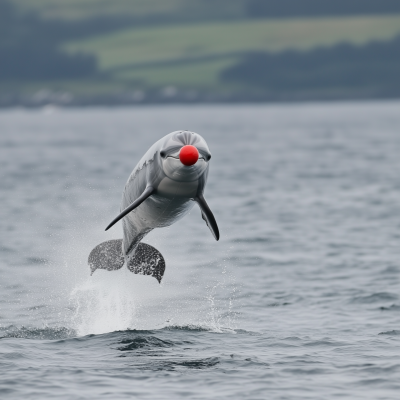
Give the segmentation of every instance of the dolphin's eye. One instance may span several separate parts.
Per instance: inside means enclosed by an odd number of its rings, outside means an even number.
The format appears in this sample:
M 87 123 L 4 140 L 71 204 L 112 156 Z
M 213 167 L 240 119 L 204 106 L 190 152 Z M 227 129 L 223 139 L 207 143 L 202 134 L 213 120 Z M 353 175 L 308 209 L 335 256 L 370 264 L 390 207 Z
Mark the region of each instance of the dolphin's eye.
M 211 154 L 209 154 L 206 156 L 206 159 L 208 162 L 211 158 Z
M 163 159 L 166 155 L 165 151 L 161 151 L 160 154 L 160 155 Z

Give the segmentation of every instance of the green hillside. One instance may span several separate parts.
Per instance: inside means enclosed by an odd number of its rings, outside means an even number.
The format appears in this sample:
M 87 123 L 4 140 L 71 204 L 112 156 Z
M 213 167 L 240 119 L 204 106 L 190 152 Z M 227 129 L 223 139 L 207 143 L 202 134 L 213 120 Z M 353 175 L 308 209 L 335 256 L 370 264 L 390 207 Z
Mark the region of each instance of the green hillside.
M 397 72 L 400 65 L 400 12 L 400 4 L 387 0 L 335 0 L 334 4 L 329 0 L 64 0 L 0 0 L 0 104 L 17 104 L 21 101 L 36 104 L 74 98 L 79 103 L 123 101 L 129 98 L 150 101 L 197 99 L 273 99 L 285 92 L 285 98 L 312 98 L 316 92 L 319 97 L 324 97 L 328 89 L 337 96 L 351 96 L 357 86 L 357 95 L 366 96 L 399 93 Z M 298 76 L 297 87 L 290 88 L 285 83 L 292 74 Z M 301 82 L 309 82 L 309 89 Z M 367 75 L 362 73 L 369 66 Z M 274 82 L 282 82 L 278 88 Z M 275 77 L 272 82 L 267 76 Z
M 246 0 L 138 0 L 12 0 L 13 3 L 17 5 L 20 10 L 37 13 L 44 18 L 54 18 L 68 20 L 77 20 L 102 16 L 131 16 L 137 18 L 151 18 L 156 19 L 161 16 L 165 19 L 168 15 L 172 19 L 181 19 L 186 18 L 195 19 L 236 18 L 244 16 Z
M 108 74 L 112 79 L 135 82 L 144 86 L 173 85 L 195 87 L 199 85 L 212 86 L 218 84 L 218 76 L 221 70 L 234 63 L 244 52 L 259 51 L 277 52 L 290 49 L 307 50 L 317 47 L 334 45 L 342 42 L 360 45 L 376 40 L 388 40 L 400 34 L 400 16 L 371 16 L 367 17 L 354 17 L 272 20 L 263 19 L 200 24 L 192 24 L 151 28 L 131 29 L 66 44 L 64 48 L 71 53 L 80 52 L 94 54 L 98 57 L 100 71 Z
M 20 10 L 38 13 L 41 17 L 65 20 L 81 20 L 100 16 L 104 17 L 117 16 L 129 16 L 139 19 L 151 19 L 159 22 L 169 20 L 209 20 L 233 18 L 254 18 L 267 17 L 271 18 L 361 15 L 372 15 L 400 13 L 400 3 L 395 0 L 161 0 L 27 0 L 11 0 Z

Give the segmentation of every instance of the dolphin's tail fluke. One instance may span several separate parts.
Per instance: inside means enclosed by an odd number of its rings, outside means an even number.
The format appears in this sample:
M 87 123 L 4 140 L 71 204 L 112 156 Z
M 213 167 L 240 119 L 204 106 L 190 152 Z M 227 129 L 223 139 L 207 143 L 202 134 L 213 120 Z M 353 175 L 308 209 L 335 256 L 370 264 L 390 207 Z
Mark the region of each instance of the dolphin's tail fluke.
M 153 247 L 144 243 L 139 243 L 134 256 L 130 260 L 127 266 L 130 271 L 136 274 L 146 275 L 150 275 L 156 278 L 160 284 L 164 274 L 165 268 L 165 261 L 161 253 Z M 91 270 L 91 276 L 96 269 L 104 269 L 110 271 L 117 270 L 123 267 L 125 260 L 122 250 L 122 239 L 117 239 L 104 242 L 95 247 L 91 252 L 88 259 L 88 263 Z

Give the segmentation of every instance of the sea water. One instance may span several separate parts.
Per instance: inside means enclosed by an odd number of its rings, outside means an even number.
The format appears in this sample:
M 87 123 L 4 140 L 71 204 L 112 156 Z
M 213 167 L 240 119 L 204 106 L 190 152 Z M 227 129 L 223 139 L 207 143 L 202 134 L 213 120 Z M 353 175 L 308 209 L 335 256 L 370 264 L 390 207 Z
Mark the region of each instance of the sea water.
M 0 215 L 2 228 L 0 242 L 0 397 L 10 399 L 312 399 L 398 399 L 400 386 L 400 101 L 352 103 L 165 106 L 65 109 L 50 107 L 38 110 L 13 109 L 0 111 Z M 205 138 L 213 155 L 205 195 L 219 225 L 221 240 L 216 243 L 201 217 L 198 207 L 176 225 L 151 232 L 144 240 L 164 254 L 166 270 L 161 286 L 153 277 L 133 275 L 126 268 L 111 272 L 98 270 L 91 278 L 87 258 L 92 248 L 103 241 L 123 237 L 120 223 L 105 233 L 104 228 L 118 214 L 123 187 L 133 167 L 152 144 L 167 133 L 182 129 L 196 131 Z

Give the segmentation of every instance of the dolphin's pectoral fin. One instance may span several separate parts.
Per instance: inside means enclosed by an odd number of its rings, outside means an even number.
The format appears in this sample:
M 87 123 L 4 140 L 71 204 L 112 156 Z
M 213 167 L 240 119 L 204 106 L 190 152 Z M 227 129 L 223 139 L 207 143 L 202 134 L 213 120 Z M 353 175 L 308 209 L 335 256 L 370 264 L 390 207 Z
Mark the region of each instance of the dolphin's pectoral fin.
M 110 240 L 102 243 L 96 246 L 91 252 L 88 259 L 88 263 L 90 267 L 92 275 L 96 269 L 104 269 L 109 271 L 121 269 L 124 264 L 124 257 L 122 251 L 122 238 L 117 240 Z
M 148 186 L 141 195 L 138 199 L 137 199 L 129 206 L 124 210 L 107 226 L 106 231 L 110 228 L 117 222 L 130 212 L 140 205 L 142 203 L 150 196 L 154 193 L 155 189 L 151 186 Z
M 158 250 L 151 246 L 147 244 L 143 243 L 139 243 L 135 251 L 134 257 L 129 261 L 128 265 L 128 269 L 135 274 L 148 275 L 155 277 L 160 284 L 163 277 L 165 269 L 165 261 L 162 255 Z
M 205 220 L 207 225 L 212 233 L 215 239 L 218 241 L 220 236 L 218 226 L 216 222 L 215 218 L 206 201 L 203 195 L 198 195 L 194 200 L 197 202 L 201 210 L 203 220 Z

